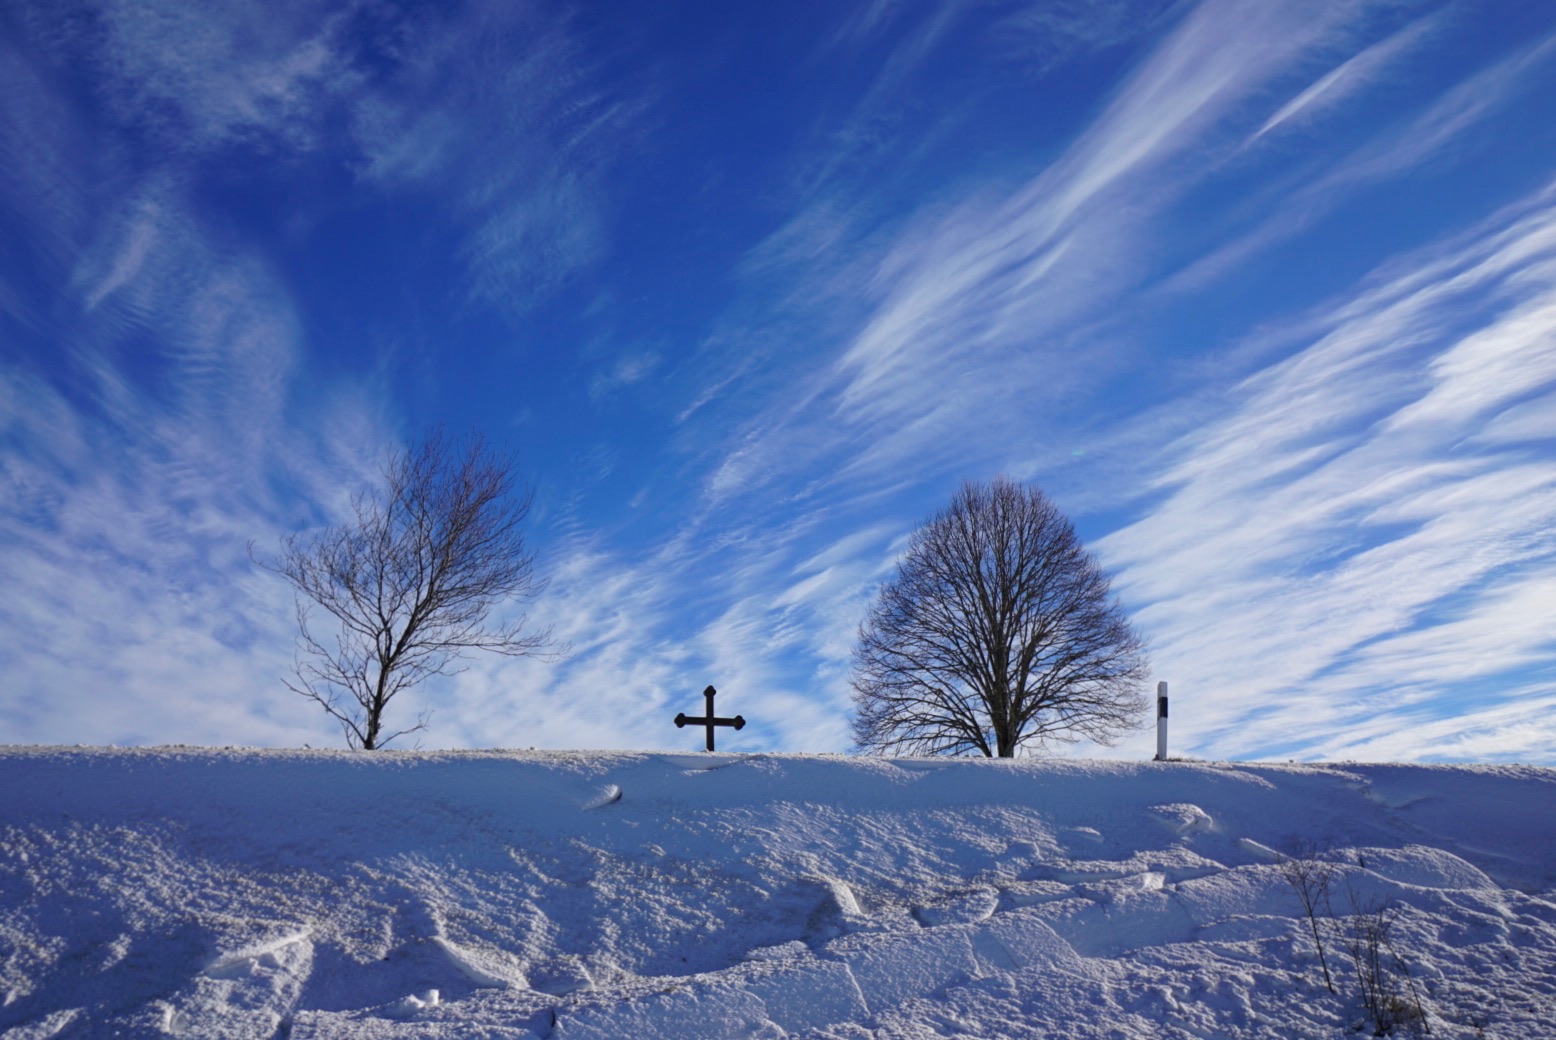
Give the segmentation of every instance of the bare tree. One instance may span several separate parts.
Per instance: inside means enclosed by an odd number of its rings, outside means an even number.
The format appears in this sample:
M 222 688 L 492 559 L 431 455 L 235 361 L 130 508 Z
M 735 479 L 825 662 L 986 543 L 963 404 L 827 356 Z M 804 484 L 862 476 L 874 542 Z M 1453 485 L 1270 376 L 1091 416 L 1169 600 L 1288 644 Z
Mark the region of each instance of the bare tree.
M 393 453 L 385 465 L 383 487 L 355 495 L 352 519 L 316 534 L 288 536 L 277 559 L 259 562 L 293 585 L 299 629 L 298 656 L 289 689 L 316 702 L 342 726 L 350 747 L 371 750 L 426 726 L 425 714 L 413 725 L 392 732 L 385 729 L 385 710 L 399 694 L 434 675 L 452 674 L 457 661 L 472 650 L 511 656 L 545 655 L 553 647 L 550 632 L 526 632 L 526 617 L 490 624 L 492 610 L 511 598 L 531 598 L 542 589 L 520 527 L 531 506 L 530 494 L 516 492 L 512 458 L 491 452 L 478 434 L 453 442 L 439 429 L 409 450 Z M 311 623 L 316 608 L 338 625 L 333 635 L 317 635 Z
M 1147 672 L 1142 640 L 1128 623 L 1104 573 L 1080 543 L 1069 520 L 1037 489 L 999 478 L 987 485 L 965 483 L 950 504 L 915 533 L 893 579 L 882 588 L 861 630 L 854 655 L 854 736 L 858 748 L 868 751 L 1013 757 L 1018 747 L 1089 738 L 1106 744 L 1138 724 L 1147 704 L 1142 687 Z
M 1278 866 L 1283 877 L 1293 889 L 1302 905 L 1310 927 L 1327 989 L 1332 995 L 1337 993 L 1327 961 L 1326 950 L 1319 924 L 1319 911 L 1329 912 L 1330 889 L 1336 866 L 1329 860 L 1322 858 L 1316 844 L 1310 839 L 1297 839 L 1292 855 L 1279 857 Z

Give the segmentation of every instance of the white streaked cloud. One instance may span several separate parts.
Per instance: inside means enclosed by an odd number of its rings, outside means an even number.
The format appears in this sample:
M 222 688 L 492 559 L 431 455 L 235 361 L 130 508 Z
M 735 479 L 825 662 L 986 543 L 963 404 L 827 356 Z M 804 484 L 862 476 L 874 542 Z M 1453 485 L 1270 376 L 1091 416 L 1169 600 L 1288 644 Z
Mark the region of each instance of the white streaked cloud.
M 1373 761 L 1404 761 L 1420 759 L 1427 748 L 1434 759 L 1458 762 L 1549 762 L 1549 749 L 1556 740 L 1556 697 L 1548 686 L 1530 685 L 1498 689 L 1499 699 L 1487 707 L 1466 699 L 1458 704 L 1450 718 L 1407 707 L 1374 720 L 1360 720 L 1352 731 L 1329 733 L 1325 742 L 1312 748 L 1314 756 L 1330 760 Z
M 1445 16 L 1440 13 L 1419 20 L 1341 62 L 1279 108 L 1253 135 L 1256 139 L 1287 123 L 1305 123 L 1321 113 L 1343 102 L 1352 95 L 1375 82 L 1390 66 L 1438 31 Z
M 1473 439 L 1493 444 L 1513 445 L 1545 441 L 1556 441 L 1556 394 L 1546 394 L 1505 409 L 1494 417 Z
M 1519 98 L 1551 82 L 1556 46 L 1556 34 L 1532 41 L 1510 55 L 1475 72 L 1392 125 L 1371 135 L 1366 143 L 1334 158 L 1297 159 L 1293 171 L 1276 185 L 1259 192 L 1243 210 L 1261 215 L 1251 231 L 1225 242 L 1172 277 L 1165 287 L 1172 291 L 1199 290 L 1281 242 L 1296 237 L 1360 191 L 1416 171 L 1457 147 L 1473 155 L 1478 150 L 1464 143 L 1474 129 Z
M 1035 58 L 1045 65 L 1059 64 L 1085 53 L 1121 44 L 1158 29 L 1163 18 L 1170 17 L 1175 5 L 1168 0 L 1148 0 L 1141 2 L 1126 0 L 1078 0 L 1061 2 L 1039 1 L 1017 4 L 998 22 L 992 35 L 1013 55 L 1028 60 Z
M 1100 114 L 1062 153 L 1012 189 L 974 188 L 957 201 L 938 200 L 891 232 L 877 230 L 851 243 L 853 262 L 828 267 L 838 284 L 833 297 L 865 301 L 864 311 L 831 360 L 821 360 L 803 384 L 742 429 L 735 448 L 708 484 L 720 496 L 794 467 L 815 464 L 819 448 L 805 432 L 828 422 L 836 427 L 819 451 L 843 456 L 835 468 L 851 480 L 884 481 L 905 464 L 922 473 L 979 464 L 998 467 L 1026 462 L 1011 446 L 1012 433 L 1038 444 L 1050 441 L 1082 402 L 1131 363 L 1127 347 L 1098 333 L 1110 310 L 1150 272 L 1149 228 L 1189 189 L 1214 172 L 1213 166 L 1176 163 L 1187 152 L 1233 141 L 1251 101 L 1319 49 L 1330 50 L 1364 18 L 1366 6 L 1249 4 L 1216 0 L 1197 6 L 1138 64 Z M 753 271 L 771 278 L 775 262 L 812 256 L 821 241 L 837 253 L 857 208 L 834 192 L 812 200 L 755 254 Z
M 344 162 L 367 184 L 397 192 L 417 190 L 446 205 L 462 226 L 471 297 L 487 304 L 523 309 L 547 296 L 602 253 L 606 245 L 604 174 L 632 140 L 644 103 L 608 88 L 601 59 L 584 46 L 567 13 L 540 5 L 473 4 L 448 12 L 387 12 L 360 5 L 339 7 L 307 0 L 279 5 L 144 3 L 101 0 L 71 30 L 42 29 L 36 61 L 87 72 L 115 122 L 113 144 L 154 158 L 163 178 L 197 177 L 198 164 L 235 150 L 284 174 L 289 164 Z M 303 210 L 294 216 L 305 223 L 321 215 Z M 123 263 L 134 263 L 134 250 L 119 255 Z
M 1360 149 L 1329 177 L 1309 185 L 1306 195 L 1317 199 L 1349 183 L 1376 181 L 1420 165 L 1521 92 L 1532 87 L 1541 76 L 1549 77 L 1551 57 L 1556 53 L 1556 34 L 1534 41 L 1504 59 L 1471 76 L 1441 96 L 1411 120 Z
M 0 653 L 7 661 L 6 698 L 0 720 L 8 741 L 71 738 L 86 742 L 302 743 L 326 731 L 279 686 L 291 657 L 290 597 L 282 586 L 255 571 L 244 550 L 251 538 L 265 551 L 295 522 L 271 490 L 281 482 L 327 503 L 370 448 L 357 438 L 345 400 L 335 421 L 297 433 L 273 427 L 260 445 L 196 407 L 176 416 L 151 400 L 132 412 L 121 399 L 113 412 L 94 416 L 37 378 L 12 368 L 0 373 L 7 418 L 0 433 L 7 450 L 0 459 L 0 580 L 8 592 L 0 603 Z M 271 388 L 258 386 L 253 401 L 228 403 L 262 420 Z M 200 378 L 179 388 L 185 403 L 202 393 Z M 96 378 L 111 382 L 121 376 L 104 370 Z
M 1433 386 L 1428 394 L 1390 418 L 1390 425 L 1400 429 L 1414 425 L 1463 424 L 1506 405 L 1509 401 L 1527 396 L 1530 390 L 1556 380 L 1556 279 L 1552 279 L 1556 265 L 1536 264 L 1527 272 L 1534 278 L 1551 279 L 1551 289 L 1520 305 L 1494 326 L 1475 332 L 1432 360 L 1429 373 Z
M 307 343 L 290 292 L 265 253 L 205 224 L 190 199 L 189 154 L 242 135 L 248 108 L 201 78 L 197 64 L 210 58 L 212 75 L 245 78 L 242 63 L 220 62 L 220 35 L 191 27 L 213 12 L 164 12 L 172 24 L 131 25 L 158 12 L 105 9 L 100 38 L 44 37 L 49 46 L 102 47 L 102 52 L 40 48 L 16 60 L 33 73 L 35 111 L 58 111 L 60 124 L 26 140 L 24 171 L 70 171 L 44 187 L 37 176 L 4 179 L 4 209 L 19 249 L 38 249 L 32 299 L 47 295 L 21 346 L 47 349 L 47 364 L 9 363 L 1 367 L 0 480 L 0 654 L 8 662 L 1 728 L 9 741 L 45 739 L 297 743 L 328 731 L 284 696 L 279 680 L 292 655 L 288 595 L 255 572 L 244 550 L 250 539 L 269 549 L 284 531 L 316 522 L 344 504 L 342 489 L 359 485 L 389 435 L 380 406 L 349 385 L 315 386 L 296 394 Z M 148 128 L 89 126 L 80 110 L 58 100 L 61 78 L 48 64 L 72 66 L 72 54 L 105 91 L 136 75 L 180 131 L 131 162 L 114 133 L 142 134 Z M 0 127 L 9 146 L 24 124 L 11 119 Z M 164 93 L 190 91 L 188 111 Z M 173 43 L 166 55 L 137 52 Z M 155 63 L 183 63 L 184 76 Z M 276 79 L 272 96 L 293 90 Z
M 1402 741 L 1357 741 L 1367 726 L 1382 731 L 1456 713 L 1462 687 L 1556 658 L 1556 644 L 1539 606 L 1556 598 L 1556 471 L 1549 458 L 1510 454 L 1483 436 L 1504 413 L 1556 387 L 1556 239 L 1556 190 L 1547 190 L 1448 245 L 1390 265 L 1387 276 L 1313 319 L 1327 326 L 1314 342 L 1241 382 L 1224 400 L 1203 405 L 1211 421 L 1169 447 L 1158 487 L 1164 496 L 1142 519 L 1102 540 L 1101 549 L 1154 642 L 1157 668 L 1177 681 L 1184 712 L 1174 713 L 1197 742 L 1226 754 L 1333 755 L 1338 747 L 1402 747 Z M 1522 726 L 1534 717 L 1493 687 L 1476 695 L 1488 714 Z
M 643 382 L 659 369 L 663 361 L 662 355 L 653 349 L 623 354 L 599 370 L 589 379 L 589 398 L 598 401 L 613 396 L 621 390 Z

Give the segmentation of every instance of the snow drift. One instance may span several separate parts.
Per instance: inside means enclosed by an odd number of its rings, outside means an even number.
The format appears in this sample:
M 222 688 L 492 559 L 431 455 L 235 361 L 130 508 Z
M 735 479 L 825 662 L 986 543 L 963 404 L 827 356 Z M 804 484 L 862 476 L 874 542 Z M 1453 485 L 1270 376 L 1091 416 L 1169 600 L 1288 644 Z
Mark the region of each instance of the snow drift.
M 357 753 L 192 750 L 4 749 L 0 754 L 0 1029 L 8 1040 L 62 1036 L 623 1038 L 834 1037 L 1332 1037 L 1369 1023 L 1344 946 L 1351 899 L 1394 907 L 1392 962 L 1434 1036 L 1547 1037 L 1556 1019 L 1556 770 L 1519 767 L 1334 766 L 890 760 L 829 757 L 573 753 Z M 1308 924 L 1277 860 L 1303 840 L 1322 848 L 1335 873 L 1333 916 L 1321 922 L 1340 994 L 1325 989 Z

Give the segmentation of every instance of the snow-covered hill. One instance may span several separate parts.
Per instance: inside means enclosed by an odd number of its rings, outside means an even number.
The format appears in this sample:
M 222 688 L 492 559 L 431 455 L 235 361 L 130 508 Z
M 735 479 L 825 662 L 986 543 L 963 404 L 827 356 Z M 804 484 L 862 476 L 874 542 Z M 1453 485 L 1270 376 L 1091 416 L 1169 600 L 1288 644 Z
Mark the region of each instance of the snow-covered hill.
M 1344 937 L 1352 931 L 1351 900 L 1396 910 L 1382 959 L 1401 1005 L 1421 1005 L 1432 1037 L 1556 1037 L 1556 773 L 1553 769 L 889 760 L 787 756 L 5 749 L 0 751 L 0 1026 L 3 1037 L 531 1037 L 582 1038 L 873 1037 L 1337 1038 L 1367 1019 Z M 1326 991 L 1310 928 L 1276 853 L 1311 840 L 1330 856 L 1334 917 L 1319 920 L 1339 995 Z

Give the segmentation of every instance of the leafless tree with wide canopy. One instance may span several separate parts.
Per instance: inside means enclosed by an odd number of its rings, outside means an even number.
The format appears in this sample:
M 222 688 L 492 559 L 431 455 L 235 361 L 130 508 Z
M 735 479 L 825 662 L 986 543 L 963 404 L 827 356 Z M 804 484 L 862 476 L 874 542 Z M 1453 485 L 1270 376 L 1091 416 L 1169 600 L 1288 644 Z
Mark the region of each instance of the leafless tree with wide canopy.
M 1080 543 L 1072 524 L 1039 489 L 999 478 L 988 484 L 964 483 L 949 506 L 916 531 L 893 579 L 881 589 L 860 632 L 854 655 L 854 738 L 859 749 L 878 753 L 1015 755 L 1018 748 L 1089 739 L 1107 744 L 1139 725 L 1148 703 L 1143 687 L 1148 672 L 1143 641 L 1128 622 L 1105 573 Z
M 531 505 L 531 494 L 516 489 L 513 458 L 489 450 L 479 433 L 456 441 L 438 430 L 410 449 L 393 453 L 384 467 L 383 487 L 355 495 L 352 518 L 319 533 L 286 537 L 279 559 L 260 563 L 285 578 L 295 590 L 299 653 L 289 688 L 317 703 L 342 726 L 349 747 L 372 750 L 426 726 L 425 713 L 414 725 L 391 731 L 385 727 L 386 709 L 399 694 L 432 676 L 456 672 L 455 663 L 471 651 L 486 651 L 508 656 L 546 655 L 556 651 L 549 631 L 528 632 L 526 616 L 492 622 L 492 612 L 508 600 L 531 598 L 543 589 L 521 529 Z M 319 635 L 311 623 L 318 608 L 338 626 L 333 634 Z

